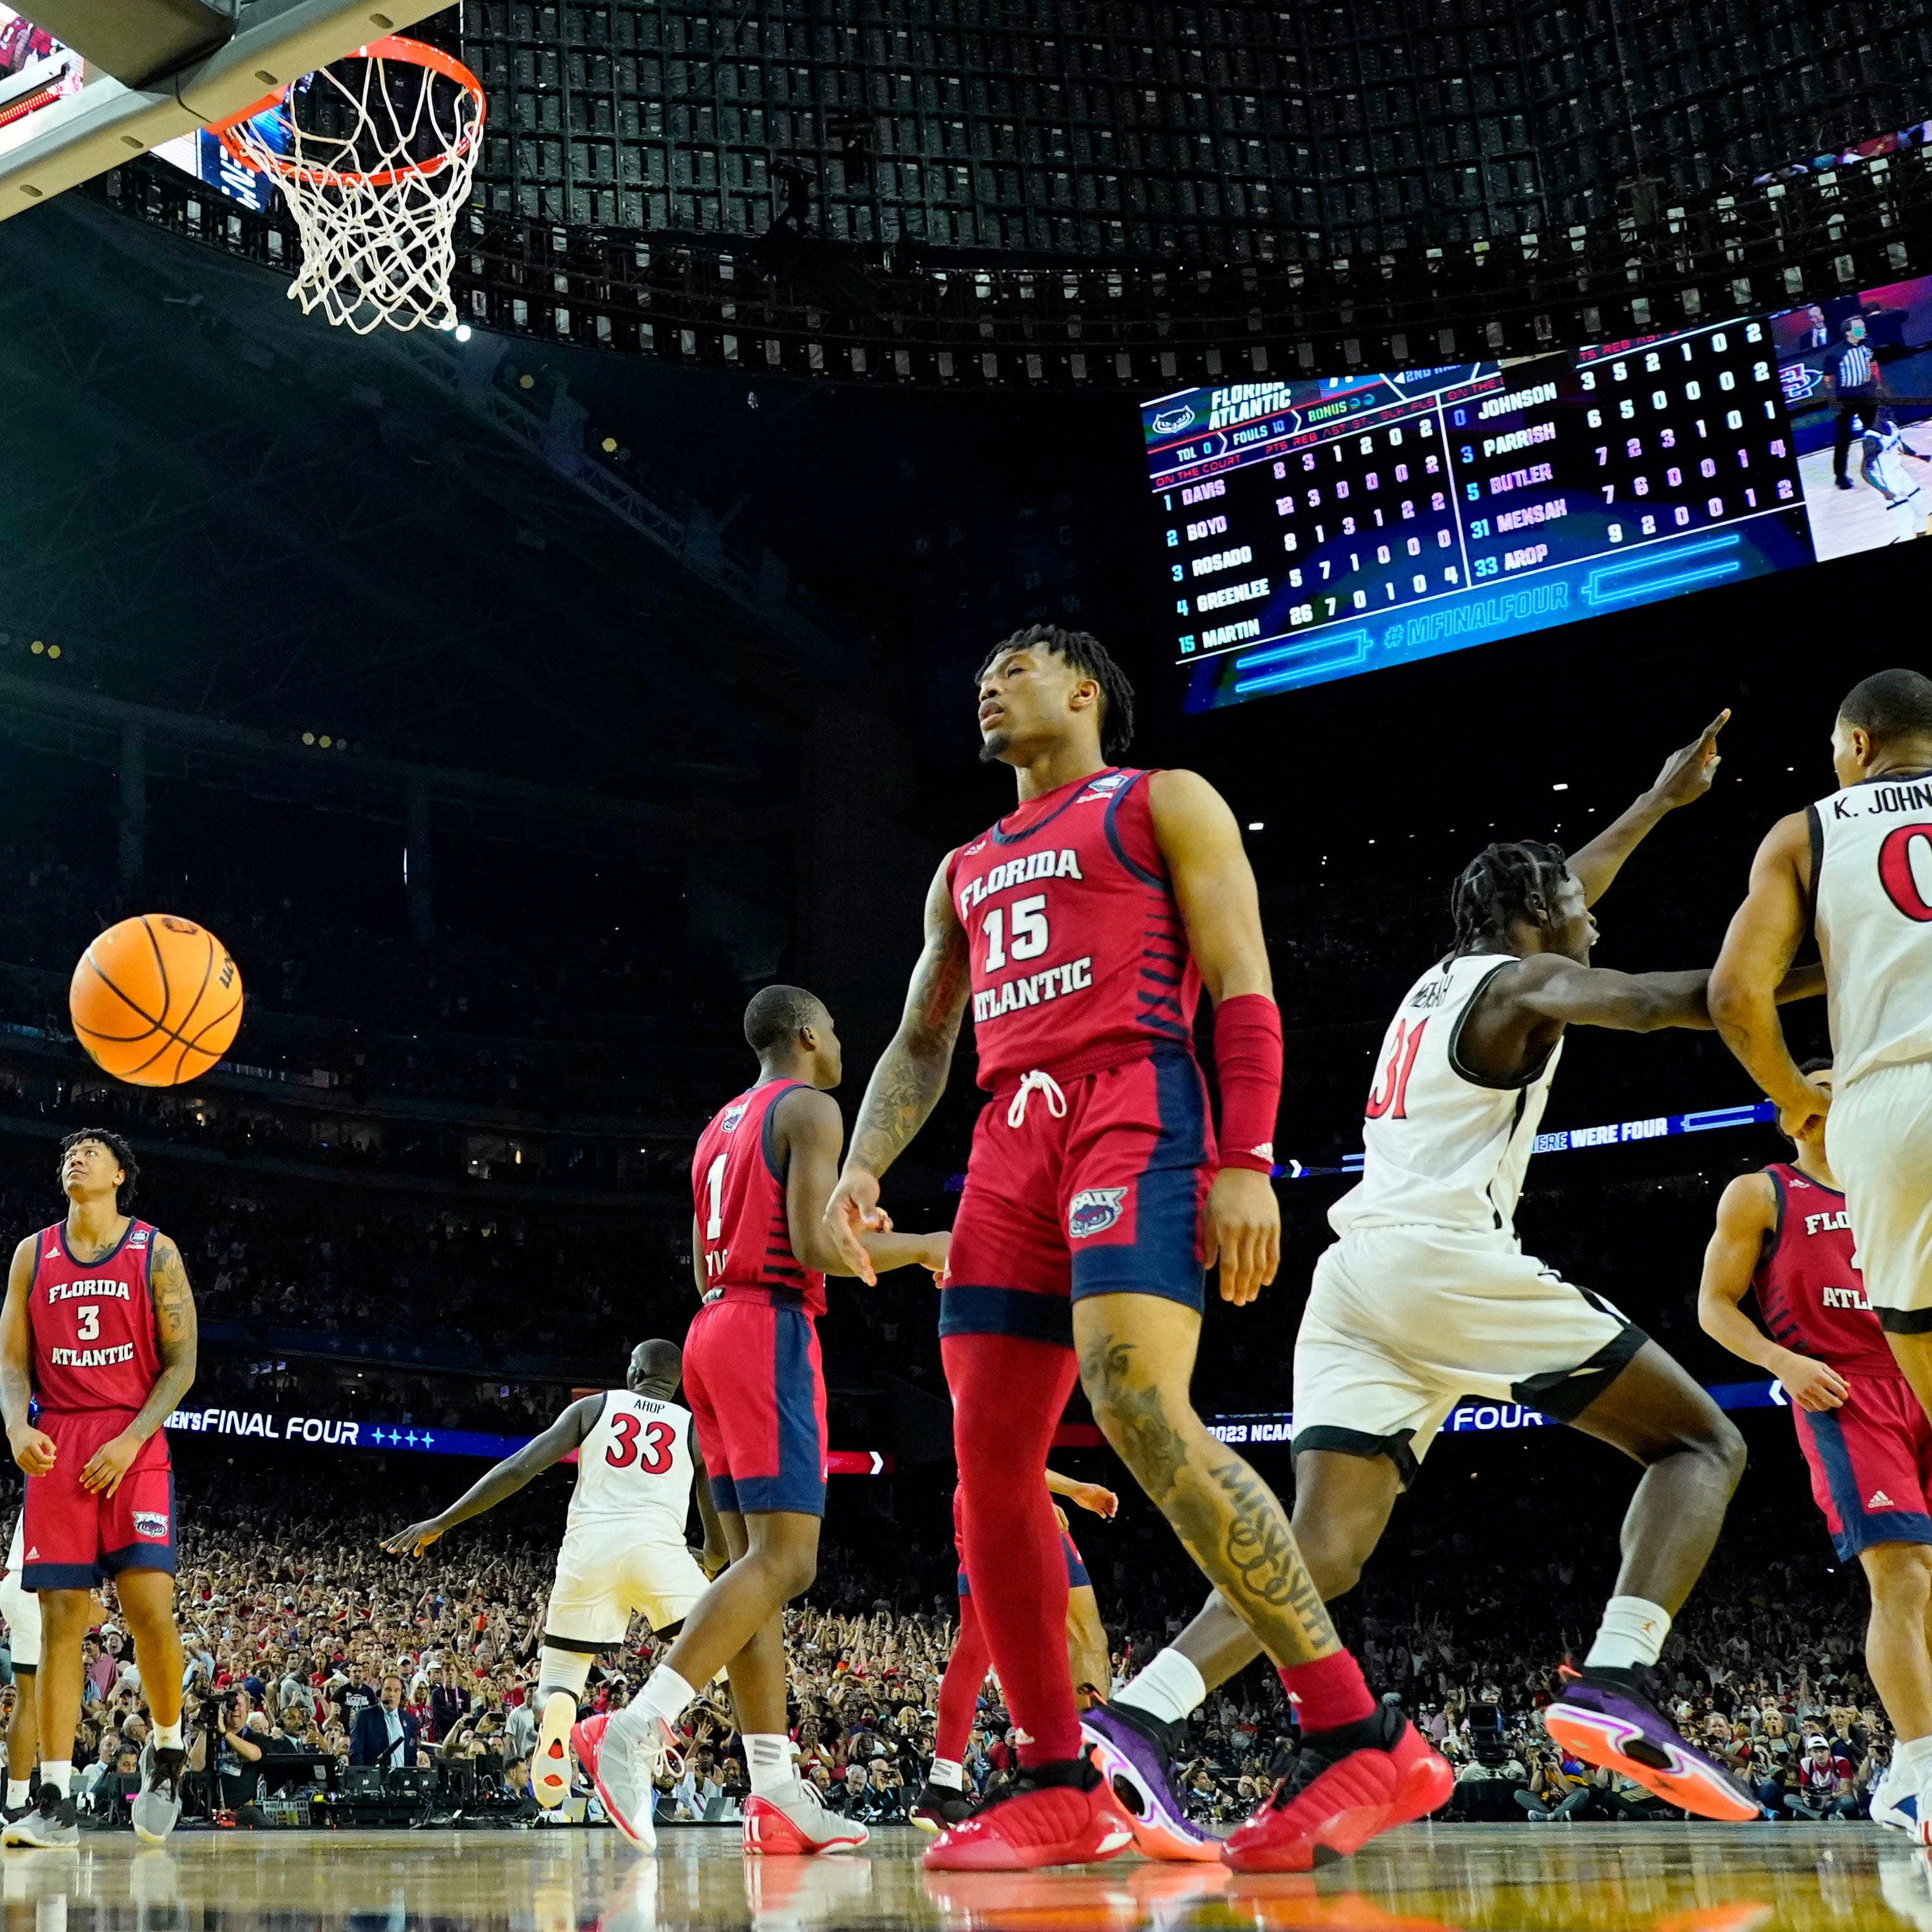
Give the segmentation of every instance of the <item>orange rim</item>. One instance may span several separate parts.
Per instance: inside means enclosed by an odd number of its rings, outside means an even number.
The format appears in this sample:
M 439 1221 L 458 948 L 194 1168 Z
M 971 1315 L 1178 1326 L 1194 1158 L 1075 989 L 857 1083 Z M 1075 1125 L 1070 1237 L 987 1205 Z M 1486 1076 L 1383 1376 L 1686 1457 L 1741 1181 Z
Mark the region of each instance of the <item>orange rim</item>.
M 424 162 L 368 173 L 296 165 L 271 154 L 266 166 L 233 130 L 239 125 L 286 102 L 300 79 L 273 92 L 211 128 L 230 156 L 256 172 L 271 172 L 283 181 L 298 181 L 313 185 L 387 187 L 406 178 L 434 176 L 470 150 L 485 117 L 486 102 L 482 84 L 463 64 L 439 47 L 392 34 L 354 50 L 341 58 L 394 59 L 425 68 L 465 90 L 475 102 L 475 116 L 455 147 Z

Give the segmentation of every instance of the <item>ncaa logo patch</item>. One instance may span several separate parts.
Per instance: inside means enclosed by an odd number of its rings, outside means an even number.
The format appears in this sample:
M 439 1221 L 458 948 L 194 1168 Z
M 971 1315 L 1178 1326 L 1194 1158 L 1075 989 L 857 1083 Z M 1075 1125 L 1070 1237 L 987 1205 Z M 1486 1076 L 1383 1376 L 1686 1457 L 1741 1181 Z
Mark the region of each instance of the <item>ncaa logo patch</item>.
M 1084 1189 L 1074 1194 L 1070 1205 L 1068 1228 L 1070 1238 L 1082 1238 L 1098 1234 L 1114 1226 L 1120 1218 L 1127 1190 L 1124 1187 Z
M 1129 774 L 1120 771 L 1102 774 L 1091 781 L 1080 795 L 1079 802 L 1097 801 L 1109 798 L 1127 782 Z
M 166 1538 L 169 1530 L 169 1518 L 166 1513 L 136 1510 L 132 1515 L 133 1526 L 137 1535 L 146 1538 L 155 1539 Z
M 735 1104 L 727 1110 L 720 1120 L 720 1132 L 728 1134 L 733 1132 L 742 1120 L 747 1110 L 747 1103 L 741 1102 Z

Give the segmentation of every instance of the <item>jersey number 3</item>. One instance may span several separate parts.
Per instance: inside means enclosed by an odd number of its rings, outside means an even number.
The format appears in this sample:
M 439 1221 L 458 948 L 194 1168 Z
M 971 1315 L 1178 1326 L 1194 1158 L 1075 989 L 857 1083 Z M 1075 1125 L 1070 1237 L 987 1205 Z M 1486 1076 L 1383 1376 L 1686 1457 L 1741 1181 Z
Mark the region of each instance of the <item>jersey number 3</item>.
M 1392 1049 L 1376 1090 L 1372 1090 L 1365 1112 L 1369 1120 L 1382 1118 L 1406 1118 L 1406 1100 L 1407 1086 L 1428 1021 L 1426 1018 L 1416 1022 L 1412 1032 L 1406 1021 L 1397 1022 Z
M 645 1475 L 662 1475 L 672 1467 L 676 1431 L 672 1424 L 659 1419 L 644 1425 L 636 1415 L 625 1412 L 612 1418 L 612 1432 L 620 1439 L 606 1448 L 606 1461 L 611 1467 L 622 1468 L 635 1464 Z

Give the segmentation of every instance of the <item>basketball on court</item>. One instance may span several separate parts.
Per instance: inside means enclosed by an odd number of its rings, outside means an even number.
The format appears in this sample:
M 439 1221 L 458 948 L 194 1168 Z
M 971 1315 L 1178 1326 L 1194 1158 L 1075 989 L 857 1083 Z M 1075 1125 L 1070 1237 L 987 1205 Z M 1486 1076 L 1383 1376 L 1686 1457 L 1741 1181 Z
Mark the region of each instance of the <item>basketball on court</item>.
M 218 938 L 194 922 L 172 914 L 150 914 L 123 920 L 92 941 L 75 968 L 70 990 L 70 1012 L 76 1038 L 98 1066 L 118 1080 L 141 1086 L 176 1086 L 192 1081 L 214 1066 L 232 1042 L 242 1016 L 243 994 L 238 968 Z

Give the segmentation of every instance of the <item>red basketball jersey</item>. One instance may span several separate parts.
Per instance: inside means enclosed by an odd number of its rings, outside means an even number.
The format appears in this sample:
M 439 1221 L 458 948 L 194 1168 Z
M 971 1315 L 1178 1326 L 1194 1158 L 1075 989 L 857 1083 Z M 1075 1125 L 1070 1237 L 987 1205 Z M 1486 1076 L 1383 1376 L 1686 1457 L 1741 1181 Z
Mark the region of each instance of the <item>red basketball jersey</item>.
M 1775 1340 L 1796 1352 L 1814 1357 L 1841 1371 L 1894 1377 L 1900 1374 L 1877 1316 L 1870 1306 L 1854 1258 L 1854 1243 L 1844 1194 L 1807 1176 L 1792 1164 L 1779 1162 L 1766 1168 L 1778 1195 L 1778 1218 L 1752 1282 L 1767 1328 Z
M 1138 1057 L 1162 1045 L 1190 1047 L 1201 985 L 1154 833 L 1148 770 L 1108 769 L 1028 801 L 951 856 L 946 875 L 954 904 L 968 938 L 979 1084 L 991 1090 L 1036 1069 L 1070 1078 Z
M 791 1249 L 786 1208 L 786 1177 L 776 1153 L 773 1113 L 778 1100 L 801 1082 L 783 1080 L 765 1082 L 737 1096 L 712 1118 L 698 1142 L 692 1171 L 694 1210 L 708 1288 L 764 1287 L 794 1290 L 802 1295 L 806 1312 L 815 1316 L 825 1312 L 824 1276 L 802 1268 Z
M 119 1244 L 100 1260 L 85 1264 L 73 1258 L 66 1245 L 64 1222 L 53 1224 L 39 1233 L 28 1305 L 33 1346 L 32 1391 L 43 1409 L 56 1412 L 139 1411 L 160 1373 L 156 1329 L 148 1282 L 155 1228 L 132 1219 Z

